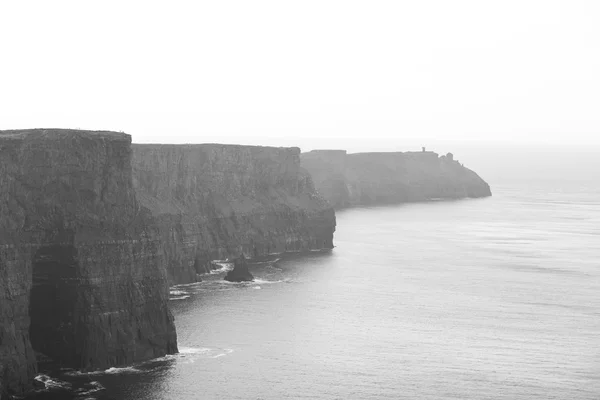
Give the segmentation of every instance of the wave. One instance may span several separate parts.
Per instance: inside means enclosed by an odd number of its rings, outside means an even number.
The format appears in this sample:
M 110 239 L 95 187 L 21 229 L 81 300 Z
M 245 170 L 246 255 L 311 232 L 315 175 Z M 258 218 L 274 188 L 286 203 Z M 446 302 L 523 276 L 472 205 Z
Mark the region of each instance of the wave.
M 198 356 L 203 356 L 209 359 L 211 354 L 223 349 L 216 349 L 197 347 L 179 347 L 179 353 L 167 355 L 139 363 L 124 367 L 112 367 L 104 370 L 84 372 L 75 370 L 63 371 L 64 376 L 72 377 L 114 375 L 139 374 L 148 372 L 148 368 L 153 369 L 152 365 L 156 366 L 156 363 L 173 360 L 190 358 L 193 363 Z M 51 378 L 46 375 L 41 374 L 35 379 L 44 383 L 47 389 L 52 388 L 73 389 L 70 383 Z M 89 388 L 78 389 L 77 393 L 81 395 L 87 395 L 100 390 L 104 389 L 100 383 L 93 381 L 88 384 L 93 386 Z M 229 349 L 224 349 L 226 355 L 234 350 Z
M 187 291 L 179 290 L 170 290 L 169 294 L 173 296 L 179 296 L 188 294 L 188 292 Z
M 112 367 L 104 371 L 103 373 L 106 374 L 114 375 L 119 374 L 135 374 L 143 372 L 143 371 L 131 366 L 127 367 Z
M 105 370 L 93 371 L 86 372 L 78 371 L 69 371 L 64 373 L 64 375 L 73 377 L 80 376 L 89 376 L 106 375 L 106 374 L 110 375 L 123 374 L 127 373 L 131 374 L 144 372 L 138 369 L 133 366 L 128 366 L 126 367 L 112 367 Z
M 183 288 L 195 286 L 201 285 L 204 282 L 200 281 L 198 282 L 196 282 L 184 284 L 179 284 L 171 286 L 170 289 L 172 289 L 176 290 L 179 288 Z
M 272 281 L 261 279 L 256 279 L 253 281 L 248 283 L 261 284 L 270 284 L 283 283 L 287 283 L 291 281 L 288 279 L 278 280 Z
M 87 386 L 91 387 L 89 388 L 81 388 L 75 391 L 79 396 L 88 396 L 92 394 L 106 389 L 103 385 L 96 381 L 93 381 L 86 385 Z
M 179 354 L 197 354 L 210 352 L 212 350 L 209 348 L 200 348 L 184 347 L 180 347 L 179 350 Z
M 47 375 L 43 374 L 39 374 L 33 379 L 44 384 L 46 390 L 55 389 L 70 389 L 73 387 L 70 383 L 54 378 L 52 378 Z
M 170 296 L 169 301 L 182 300 L 192 297 L 189 295 L 185 295 L 183 296 L 179 296 L 171 297 Z
M 234 267 L 233 263 L 228 261 L 221 261 L 214 260 L 210 262 L 214 265 L 216 265 L 220 267 L 215 269 L 214 269 L 209 272 L 210 275 L 218 274 L 222 273 L 227 272 L 233 269 Z
M 59 390 L 71 392 L 79 399 L 94 399 L 94 393 L 102 391 L 106 389 L 100 382 L 92 380 L 91 377 L 95 376 L 112 375 L 124 375 L 143 374 L 149 371 L 165 367 L 161 362 L 170 361 L 174 361 L 185 364 L 194 363 L 202 359 L 217 359 L 231 354 L 234 350 L 232 349 L 214 348 L 196 347 L 184 347 L 179 347 L 179 353 L 167 355 L 129 366 L 123 367 L 112 367 L 105 370 L 85 372 L 73 370 L 68 370 L 62 369 L 61 374 L 62 376 L 75 378 L 80 377 L 87 377 L 91 382 L 82 383 L 71 383 L 43 374 L 36 375 L 35 380 L 44 384 L 44 388 L 37 391 L 55 391 Z
M 91 399 L 95 398 L 88 396 L 106 389 L 99 381 L 92 381 L 83 384 L 83 386 L 76 389 L 73 388 L 73 384 L 56 378 L 52 378 L 44 374 L 40 374 L 35 377 L 35 380 L 44 384 L 44 389 L 36 390 L 36 392 L 47 391 L 59 392 L 66 391 L 75 394 L 76 398 Z M 64 374 L 68 376 L 85 375 L 82 373 L 76 373 L 77 371 L 66 373 Z

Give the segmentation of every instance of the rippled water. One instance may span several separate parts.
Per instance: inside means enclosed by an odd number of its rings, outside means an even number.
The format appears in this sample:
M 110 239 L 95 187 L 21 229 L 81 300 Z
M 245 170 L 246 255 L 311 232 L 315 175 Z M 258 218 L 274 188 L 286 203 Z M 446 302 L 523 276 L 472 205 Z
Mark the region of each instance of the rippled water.
M 208 276 L 202 284 L 174 287 L 171 301 L 177 324 L 181 354 L 126 369 L 114 369 L 98 375 L 61 374 L 52 379 L 69 381 L 77 387 L 95 382 L 106 389 L 78 396 L 99 399 L 506 399 L 600 399 L 600 189 L 592 186 L 494 186 L 494 198 L 354 209 L 339 212 L 334 251 L 291 257 L 251 266 L 258 283 L 232 284 L 221 281 L 223 273 Z

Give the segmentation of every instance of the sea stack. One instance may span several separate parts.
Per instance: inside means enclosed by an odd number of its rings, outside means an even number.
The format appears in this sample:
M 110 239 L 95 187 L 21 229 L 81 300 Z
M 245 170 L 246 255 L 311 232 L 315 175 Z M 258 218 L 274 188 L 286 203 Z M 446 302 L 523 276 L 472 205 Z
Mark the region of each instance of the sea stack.
M 243 282 L 254 281 L 254 276 L 250 273 L 246 259 L 243 255 L 242 256 L 234 260 L 234 268 L 228 272 L 224 279 L 231 282 Z

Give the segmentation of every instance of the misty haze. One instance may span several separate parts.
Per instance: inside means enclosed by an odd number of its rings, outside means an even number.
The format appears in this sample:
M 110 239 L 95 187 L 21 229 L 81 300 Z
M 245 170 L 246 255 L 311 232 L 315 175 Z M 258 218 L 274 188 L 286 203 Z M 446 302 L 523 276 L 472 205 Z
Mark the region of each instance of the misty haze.
M 0 5 L 0 251 L 0 400 L 386 399 L 595 400 L 600 398 L 600 44 L 600 3 L 589 0 L 453 1 L 199 1 L 90 3 L 61 0 Z

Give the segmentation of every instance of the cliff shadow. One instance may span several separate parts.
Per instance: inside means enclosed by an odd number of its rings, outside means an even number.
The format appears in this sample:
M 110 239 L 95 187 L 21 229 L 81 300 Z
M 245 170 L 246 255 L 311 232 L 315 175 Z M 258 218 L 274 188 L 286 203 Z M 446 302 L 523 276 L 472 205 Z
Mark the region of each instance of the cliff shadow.
M 76 248 L 71 245 L 51 245 L 40 248 L 34 255 L 32 265 L 32 286 L 30 298 L 29 314 L 31 319 L 30 328 L 30 338 L 34 351 L 60 364 L 73 366 L 78 364 L 78 357 L 75 351 L 76 345 L 76 317 L 77 295 L 73 283 L 77 281 L 77 273 L 78 265 Z

